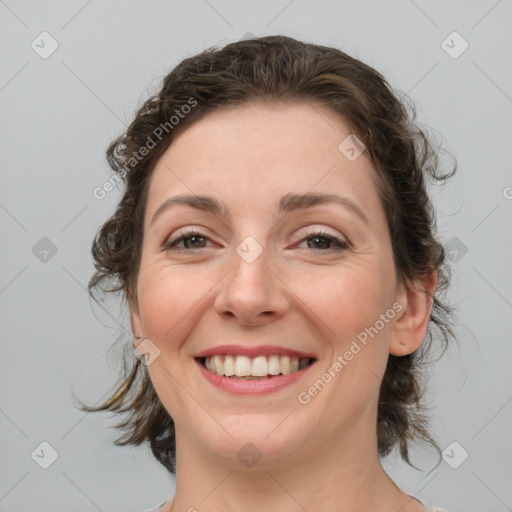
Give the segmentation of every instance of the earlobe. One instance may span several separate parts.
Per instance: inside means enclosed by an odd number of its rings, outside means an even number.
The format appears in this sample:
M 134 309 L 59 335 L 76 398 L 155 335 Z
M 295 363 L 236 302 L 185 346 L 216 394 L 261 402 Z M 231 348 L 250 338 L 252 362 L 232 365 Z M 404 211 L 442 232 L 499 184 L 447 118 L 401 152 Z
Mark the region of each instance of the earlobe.
M 393 331 L 392 339 L 389 346 L 389 353 L 396 356 L 403 356 L 411 353 L 418 349 L 424 341 L 430 319 L 433 303 L 433 298 L 437 284 L 437 274 L 434 269 L 425 279 L 414 282 L 412 286 L 407 290 L 404 284 L 401 289 L 400 302 L 403 305 L 404 309 L 400 317 L 396 320 Z

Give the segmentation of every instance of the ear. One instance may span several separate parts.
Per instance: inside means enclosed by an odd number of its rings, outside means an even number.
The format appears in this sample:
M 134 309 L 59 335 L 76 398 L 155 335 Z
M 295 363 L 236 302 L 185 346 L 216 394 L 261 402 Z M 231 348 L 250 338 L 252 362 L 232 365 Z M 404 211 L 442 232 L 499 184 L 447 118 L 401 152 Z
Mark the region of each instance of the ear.
M 137 302 L 134 303 L 130 302 L 130 319 L 133 337 L 134 337 L 134 344 L 135 342 L 135 337 L 143 336 L 143 329 L 139 311 Z
M 416 281 L 412 284 L 412 289 L 407 289 L 406 284 L 400 283 L 397 300 L 403 307 L 400 317 L 398 315 L 394 327 L 392 337 L 389 347 L 389 353 L 396 356 L 403 356 L 411 353 L 418 349 L 424 341 L 429 322 L 433 304 L 433 298 L 437 285 L 437 272 L 434 269 L 424 280 Z

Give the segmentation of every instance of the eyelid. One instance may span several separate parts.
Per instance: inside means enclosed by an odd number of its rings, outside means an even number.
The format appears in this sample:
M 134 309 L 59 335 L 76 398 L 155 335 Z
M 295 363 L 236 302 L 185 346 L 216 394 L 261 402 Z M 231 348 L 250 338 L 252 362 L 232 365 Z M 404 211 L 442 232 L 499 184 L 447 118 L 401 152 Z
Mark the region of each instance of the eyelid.
M 295 245 L 298 242 L 302 242 L 314 236 L 324 237 L 332 241 L 338 247 L 323 250 L 307 248 L 310 250 L 326 252 L 346 249 L 352 245 L 349 240 L 343 235 L 337 232 L 331 232 L 325 226 L 317 225 L 309 225 L 301 227 L 293 235 Z M 212 247 L 212 245 L 205 247 L 196 249 L 178 248 L 175 246 L 183 241 L 183 239 L 196 236 L 204 239 L 208 242 L 215 243 L 209 235 L 206 228 L 192 225 L 179 228 L 171 236 L 167 238 L 163 245 L 163 249 L 172 249 L 178 251 L 191 251 Z
M 182 227 L 173 232 L 172 235 L 165 240 L 163 246 L 165 248 L 169 248 L 174 244 L 181 241 L 184 238 L 195 236 L 201 237 L 214 243 L 211 236 L 207 232 L 209 231 L 203 227 L 195 226 L 191 225 L 191 226 Z
M 315 224 L 317 225 L 308 225 L 301 228 L 294 233 L 293 238 L 301 240 L 309 236 L 317 234 L 321 234 L 329 237 L 336 238 L 349 244 L 350 243 L 347 237 L 340 232 L 337 231 L 332 228 L 327 227 L 323 225 Z

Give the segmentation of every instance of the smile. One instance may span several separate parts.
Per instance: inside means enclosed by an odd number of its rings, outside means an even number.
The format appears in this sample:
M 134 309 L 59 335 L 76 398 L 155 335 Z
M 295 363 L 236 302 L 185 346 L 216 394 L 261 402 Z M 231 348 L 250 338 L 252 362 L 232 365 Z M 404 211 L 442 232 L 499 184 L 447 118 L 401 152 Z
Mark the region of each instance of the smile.
M 299 371 L 312 363 L 313 359 L 308 357 L 301 357 L 275 354 L 268 356 L 261 355 L 254 357 L 249 357 L 242 355 L 216 355 L 200 358 L 200 361 L 207 370 L 217 375 L 234 379 L 253 380 L 258 380 L 267 379 L 281 375 L 288 375 Z
M 222 391 L 237 395 L 252 395 L 273 393 L 298 382 L 316 363 L 318 355 L 312 352 L 304 352 L 289 348 L 275 345 L 244 345 L 228 344 L 214 346 L 195 354 L 194 359 L 198 369 L 207 382 Z

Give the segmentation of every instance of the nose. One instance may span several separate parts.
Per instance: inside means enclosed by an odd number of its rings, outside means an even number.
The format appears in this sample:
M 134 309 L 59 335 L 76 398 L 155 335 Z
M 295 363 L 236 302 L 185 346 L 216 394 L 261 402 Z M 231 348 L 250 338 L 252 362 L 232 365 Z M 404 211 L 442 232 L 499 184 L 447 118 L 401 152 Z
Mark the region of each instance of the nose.
M 276 271 L 272 270 L 268 265 L 269 262 L 265 250 L 255 261 L 249 262 L 243 259 L 237 252 L 233 251 L 232 264 L 232 269 L 222 281 L 222 286 L 216 298 L 214 307 L 217 314 L 228 320 L 235 321 L 241 324 L 251 326 L 264 325 L 283 317 L 289 309 L 290 302 L 287 297 L 286 288 Z

